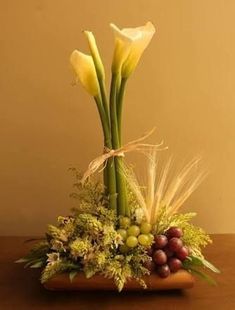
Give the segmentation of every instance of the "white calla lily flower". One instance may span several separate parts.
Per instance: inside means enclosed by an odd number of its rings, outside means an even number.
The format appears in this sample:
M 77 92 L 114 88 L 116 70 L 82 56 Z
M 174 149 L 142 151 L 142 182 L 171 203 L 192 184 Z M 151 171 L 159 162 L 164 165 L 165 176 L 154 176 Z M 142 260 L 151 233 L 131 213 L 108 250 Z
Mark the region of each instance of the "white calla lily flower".
M 129 77 L 134 70 L 138 63 L 140 59 L 142 54 L 149 44 L 155 32 L 155 27 L 151 22 L 147 22 L 146 25 L 140 27 L 134 28 L 125 28 L 121 30 L 114 24 L 109 24 L 114 31 L 115 37 L 115 49 L 114 53 L 112 69 L 113 69 L 113 73 L 117 73 L 121 69 L 122 76 L 125 78 Z
M 92 56 L 83 53 L 77 50 L 74 50 L 71 55 L 70 58 L 70 62 L 75 73 L 76 77 L 76 82 L 79 80 L 84 87 L 87 91 L 89 93 L 93 96 L 97 96 L 99 93 L 99 85 L 93 60 Z

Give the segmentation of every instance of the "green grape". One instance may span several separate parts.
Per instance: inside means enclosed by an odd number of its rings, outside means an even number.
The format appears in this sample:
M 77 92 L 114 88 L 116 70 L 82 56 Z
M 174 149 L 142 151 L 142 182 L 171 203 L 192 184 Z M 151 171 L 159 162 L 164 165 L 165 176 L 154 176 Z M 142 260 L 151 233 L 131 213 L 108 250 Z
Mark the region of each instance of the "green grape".
M 129 227 L 130 223 L 131 223 L 130 218 L 126 217 L 121 217 L 119 221 L 120 225 L 121 228 L 125 228 Z
M 140 233 L 140 229 L 137 225 L 133 225 L 129 227 L 127 231 L 127 234 L 130 236 L 135 236 L 137 237 Z
M 119 248 L 120 252 L 123 254 L 127 253 L 129 251 L 129 247 L 125 244 L 122 244 Z
M 138 243 L 138 239 L 134 236 L 129 236 L 126 241 L 126 245 L 130 248 L 132 248 L 136 247 Z
M 142 234 L 146 234 L 150 233 L 151 229 L 152 229 L 152 225 L 150 223 L 144 222 L 142 224 L 141 222 L 140 230 Z
M 148 235 L 144 234 L 140 234 L 138 237 L 138 241 L 141 245 L 145 246 L 149 246 L 149 239 Z
M 150 233 L 148 235 L 149 240 L 149 244 L 153 244 L 152 243 L 154 239 L 154 235 Z
M 117 233 L 121 235 L 122 239 L 125 241 L 127 237 L 127 231 L 124 229 L 119 229 L 118 228 Z

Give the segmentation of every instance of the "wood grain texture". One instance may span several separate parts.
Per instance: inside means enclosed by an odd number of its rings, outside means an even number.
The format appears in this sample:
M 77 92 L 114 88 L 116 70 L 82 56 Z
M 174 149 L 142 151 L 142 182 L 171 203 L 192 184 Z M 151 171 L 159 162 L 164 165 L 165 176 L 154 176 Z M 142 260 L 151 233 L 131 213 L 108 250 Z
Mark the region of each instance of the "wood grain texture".
M 89 279 L 88 279 L 81 273 L 76 276 L 72 282 L 69 279 L 68 274 L 63 274 L 55 276 L 44 284 L 44 288 L 51 290 L 60 290 L 71 291 L 69 290 L 88 291 L 95 290 L 116 291 L 117 289 L 112 279 L 107 279 L 100 275 L 96 275 Z M 162 279 L 158 275 L 154 274 L 147 276 L 143 278 L 147 286 L 147 290 L 151 291 L 160 290 L 185 289 L 193 288 L 194 282 L 194 277 L 189 273 L 183 270 L 182 270 L 174 274 L 171 274 L 168 278 Z M 125 284 L 124 290 L 129 291 L 140 291 L 144 289 L 140 285 L 136 280 L 132 279 Z
M 221 270 L 221 275 L 212 275 L 217 281 L 218 285 L 214 287 L 200 280 L 196 279 L 194 288 L 189 290 L 157 291 L 147 292 L 143 290 L 136 292 L 125 292 L 119 293 L 115 291 L 98 291 L 88 292 L 70 291 L 64 292 L 48 291 L 40 284 L 39 280 L 40 274 L 38 270 L 25 270 L 22 265 L 13 262 L 27 253 L 32 244 L 23 242 L 29 238 L 21 237 L 0 237 L 0 309 L 5 310 L 76 310 L 164 310 L 235 310 L 235 271 L 234 265 L 235 251 L 235 235 L 212 235 L 214 243 L 206 248 L 204 252 L 207 258 Z

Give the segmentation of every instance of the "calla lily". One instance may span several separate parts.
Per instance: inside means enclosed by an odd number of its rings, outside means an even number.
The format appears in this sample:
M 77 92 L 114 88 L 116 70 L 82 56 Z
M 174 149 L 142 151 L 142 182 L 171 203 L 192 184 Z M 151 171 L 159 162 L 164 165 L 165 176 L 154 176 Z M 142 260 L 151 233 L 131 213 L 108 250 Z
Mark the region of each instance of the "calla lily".
M 84 31 L 85 36 L 86 35 L 88 42 L 91 54 L 92 55 L 96 70 L 98 77 L 100 77 L 102 79 L 106 78 L 105 77 L 105 72 L 103 64 L 99 53 L 95 38 L 92 32 L 88 31 Z
M 99 85 L 93 60 L 91 55 L 87 55 L 77 50 L 74 50 L 71 55 L 70 58 L 70 62 L 75 73 L 76 77 L 76 82 L 79 80 L 84 87 L 87 91 L 89 93 L 94 97 L 98 95 L 99 93 Z
M 117 73 L 120 72 L 122 66 L 128 55 L 129 54 L 132 41 L 130 37 L 125 33 L 125 29 L 121 30 L 114 24 L 111 23 L 110 26 L 113 29 L 115 37 L 115 45 L 113 58 L 112 67 L 112 71 L 113 73 Z
M 130 75 L 134 70 L 137 65 L 142 54 L 149 44 L 155 32 L 155 28 L 151 22 L 147 22 L 146 25 L 140 27 L 134 28 L 125 28 L 121 30 L 115 25 L 113 24 L 110 25 L 113 30 L 115 35 L 115 48 L 112 69 L 113 67 L 113 73 L 117 73 L 117 70 L 121 70 L 122 77 L 126 78 L 130 76 Z

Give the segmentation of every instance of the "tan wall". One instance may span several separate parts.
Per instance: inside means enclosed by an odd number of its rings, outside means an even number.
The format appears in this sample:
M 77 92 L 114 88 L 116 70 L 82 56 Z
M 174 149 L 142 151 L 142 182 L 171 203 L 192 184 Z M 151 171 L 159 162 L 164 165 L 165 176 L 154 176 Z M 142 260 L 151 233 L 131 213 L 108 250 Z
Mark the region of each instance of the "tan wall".
M 84 170 L 89 161 L 101 152 L 102 139 L 95 106 L 91 100 L 81 87 L 71 87 L 72 77 L 68 63 L 69 54 L 75 47 L 87 52 L 87 44 L 81 30 L 89 29 L 94 31 L 107 66 L 110 65 L 113 42 L 113 37 L 108 25 L 111 20 L 121 26 L 138 26 L 150 20 L 157 26 L 157 33 L 137 70 L 129 82 L 125 108 L 125 141 L 135 138 L 156 124 L 159 132 L 155 137 L 158 141 L 163 138 L 170 148 L 170 152 L 178 155 L 179 160 L 200 152 L 204 154 L 206 165 L 210 166 L 211 174 L 185 206 L 185 210 L 194 210 L 199 213 L 196 222 L 211 232 L 235 232 L 235 187 L 235 91 L 235 0 L 174 0 L 170 1 L 146 0 L 97 1 L 61 0 L 18 0 L 1 1 L 0 8 L 0 96 L 1 100 L 0 125 L 0 150 L 1 154 L 0 169 L 0 234 L 7 235 L 42 234 L 47 223 L 53 221 L 58 214 L 67 214 L 72 203 L 67 196 L 71 189 L 72 179 L 66 168 L 76 166 Z M 131 155 L 131 160 L 142 161 L 135 155 Z

